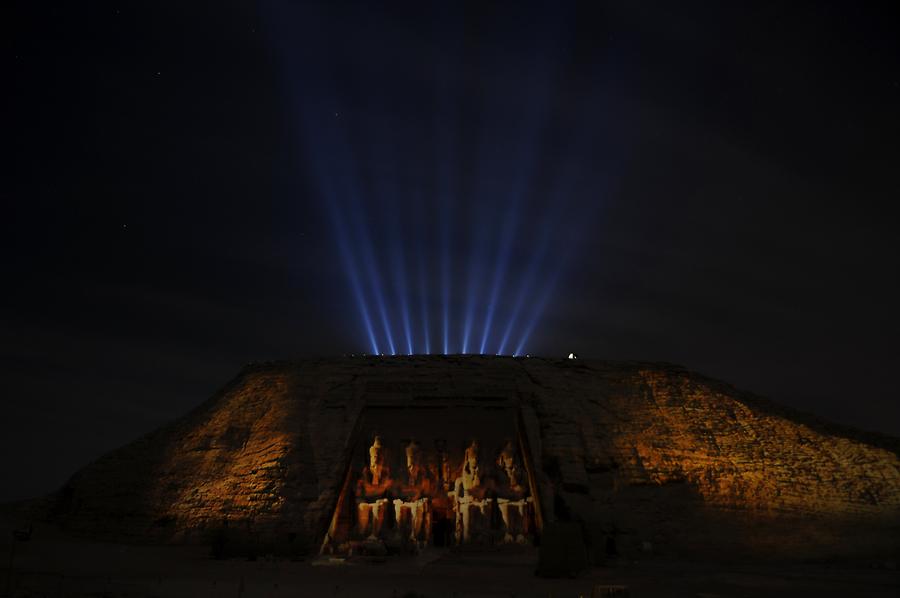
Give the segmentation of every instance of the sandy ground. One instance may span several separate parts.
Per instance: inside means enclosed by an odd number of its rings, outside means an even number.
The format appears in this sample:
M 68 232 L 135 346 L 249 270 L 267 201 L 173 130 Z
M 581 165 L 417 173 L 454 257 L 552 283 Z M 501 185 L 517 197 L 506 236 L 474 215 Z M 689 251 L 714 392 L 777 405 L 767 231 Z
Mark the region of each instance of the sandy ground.
M 751 597 L 839 596 L 844 597 L 900 596 L 900 576 L 893 562 L 844 564 L 723 564 L 684 562 L 650 557 L 637 562 L 620 560 L 574 579 L 545 579 L 534 576 L 538 553 L 534 548 L 460 553 L 432 550 L 415 557 L 397 558 L 382 562 L 333 563 L 324 558 L 294 562 L 286 560 L 212 560 L 204 547 L 135 546 L 81 541 L 38 529 L 30 541 L 17 544 L 8 596 L 60 597 L 79 596 L 136 598 L 157 597 L 369 597 L 400 598 L 408 595 L 429 598 L 510 597 L 589 597 L 595 586 L 627 586 L 630 596 Z M 4 553 L 1 595 L 6 595 L 8 549 Z

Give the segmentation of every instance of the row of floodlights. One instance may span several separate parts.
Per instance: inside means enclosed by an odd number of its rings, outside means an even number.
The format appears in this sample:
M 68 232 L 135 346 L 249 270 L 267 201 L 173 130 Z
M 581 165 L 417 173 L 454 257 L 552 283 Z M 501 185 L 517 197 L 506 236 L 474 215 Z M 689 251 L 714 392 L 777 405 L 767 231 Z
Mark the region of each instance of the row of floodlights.
M 370 357 L 374 355 L 363 353 L 351 353 L 349 354 L 345 354 L 346 357 Z M 511 357 L 518 358 L 529 358 L 534 357 L 530 354 L 526 354 L 524 355 L 514 355 Z M 567 359 L 576 359 L 579 357 L 574 353 L 570 353 L 567 355 Z M 470 356 L 489 356 L 486 354 L 464 354 Z M 383 352 L 377 356 L 382 357 L 386 356 Z M 413 355 L 407 355 L 410 356 L 415 356 Z

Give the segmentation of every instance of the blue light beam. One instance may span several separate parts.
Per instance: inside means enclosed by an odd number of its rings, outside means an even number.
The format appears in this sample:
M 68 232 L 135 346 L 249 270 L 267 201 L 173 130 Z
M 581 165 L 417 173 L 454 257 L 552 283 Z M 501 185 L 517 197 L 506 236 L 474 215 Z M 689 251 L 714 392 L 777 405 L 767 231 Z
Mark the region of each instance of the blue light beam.
M 523 354 L 524 348 L 534 329 L 540 321 L 546 307 L 554 292 L 556 287 L 566 268 L 564 268 L 573 252 L 574 247 L 570 247 L 564 253 L 563 257 L 558 266 L 552 270 L 552 274 L 544 281 L 543 289 L 536 302 L 532 311 L 533 316 L 524 331 L 513 355 L 519 355 Z
M 353 294 L 373 352 L 377 356 L 380 352 L 359 275 L 359 271 L 348 242 L 346 230 L 343 224 L 343 220 L 339 213 L 336 204 L 333 200 L 326 199 L 337 239 L 340 253 L 344 267 L 351 285 L 351 290 Z
M 341 201 L 335 191 L 333 183 L 335 176 L 322 156 L 327 154 L 323 145 L 328 145 L 328 141 L 334 141 L 327 135 L 321 134 L 321 126 L 308 115 L 314 114 L 316 109 L 323 110 L 321 103 L 302 112 L 303 117 L 295 123 L 300 130 L 300 137 L 305 143 L 315 186 L 323 197 L 335 235 L 339 254 L 348 280 L 373 353 L 377 355 L 380 351 L 361 278 L 359 265 L 353 251 L 341 206 Z M 307 102 L 313 101 L 308 97 Z
M 391 226 L 393 232 L 391 245 L 392 259 L 392 267 L 394 276 L 395 288 L 399 301 L 407 350 L 407 354 L 410 355 L 414 354 L 408 299 L 408 292 L 406 280 L 406 271 L 403 254 L 400 227 L 397 221 L 400 217 L 396 216 L 391 220 L 395 223 Z
M 368 275 L 370 289 L 375 299 L 376 306 L 383 327 L 389 350 L 391 355 L 396 355 L 396 349 L 383 291 L 381 287 L 381 278 L 377 264 L 374 258 L 374 247 L 367 229 L 364 218 L 364 209 L 355 193 L 350 192 L 353 205 L 349 209 L 353 216 L 352 221 L 355 235 L 361 246 L 360 252 L 363 257 L 363 264 Z
M 529 284 L 535 282 L 542 262 L 549 254 L 549 247 L 551 239 L 550 231 L 557 230 L 567 227 L 567 234 L 561 250 L 557 253 L 555 263 L 547 265 L 552 268 L 552 273 L 543 280 L 541 290 L 530 311 L 531 316 L 516 346 L 514 355 L 522 355 L 525 346 L 536 326 L 540 322 L 549 301 L 552 297 L 560 280 L 570 264 L 578 243 L 588 224 L 592 222 L 602 203 L 600 197 L 608 196 L 612 191 L 607 187 L 605 192 L 594 191 L 599 195 L 598 200 L 592 203 L 580 203 L 587 206 L 578 216 L 577 220 L 567 222 L 560 217 L 567 212 L 567 207 L 574 189 L 584 188 L 576 181 L 577 175 L 570 172 L 578 166 L 573 160 L 567 164 L 567 170 L 556 195 L 557 201 L 553 202 L 558 208 L 553 220 L 554 225 L 545 228 L 542 235 L 540 252 L 536 252 Z M 519 299 L 523 301 L 530 296 L 530 287 L 521 293 Z
M 424 351 L 426 355 L 431 353 L 430 330 L 428 296 L 429 279 L 426 264 L 427 239 L 423 197 L 419 191 L 414 194 L 415 215 L 416 227 L 418 232 L 417 239 L 417 272 L 419 284 L 418 289 Z
M 497 353 L 499 355 L 503 354 L 528 299 L 532 298 L 532 289 L 549 253 L 552 232 L 563 222 L 562 216 L 565 212 L 574 186 L 572 182 L 574 175 L 571 163 L 557 182 L 557 186 L 549 203 L 552 208 L 541 221 L 540 235 L 537 242 L 531 249 L 531 257 L 518 287 L 513 305 L 509 315 Z M 518 345 L 514 355 L 521 354 Z M 536 309 L 532 313 L 539 314 Z M 561 265 L 555 271 L 561 270 Z M 532 325 L 534 320 L 536 314 L 532 319 Z

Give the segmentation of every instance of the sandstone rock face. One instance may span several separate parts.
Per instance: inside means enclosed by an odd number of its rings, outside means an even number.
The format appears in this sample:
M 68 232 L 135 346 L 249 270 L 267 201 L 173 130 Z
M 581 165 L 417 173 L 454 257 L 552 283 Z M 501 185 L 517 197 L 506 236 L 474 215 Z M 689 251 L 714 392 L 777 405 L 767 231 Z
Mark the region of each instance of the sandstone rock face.
M 326 530 L 347 471 L 364 409 L 382 404 L 414 409 L 426 404 L 473 405 L 485 396 L 518 410 L 531 451 L 545 521 L 563 518 L 581 522 L 594 545 L 625 552 L 701 549 L 741 543 L 750 550 L 775 552 L 815 546 L 826 552 L 842 546 L 849 551 L 878 544 L 895 551 L 900 513 L 900 442 L 895 439 L 842 428 L 785 409 L 683 369 L 664 364 L 458 356 L 460 357 L 355 357 L 249 365 L 217 395 L 180 420 L 102 458 L 79 471 L 57 495 L 53 516 L 70 531 L 97 537 L 125 537 L 137 541 L 208 541 L 210 532 L 225 526 L 257 538 L 289 539 L 314 547 Z

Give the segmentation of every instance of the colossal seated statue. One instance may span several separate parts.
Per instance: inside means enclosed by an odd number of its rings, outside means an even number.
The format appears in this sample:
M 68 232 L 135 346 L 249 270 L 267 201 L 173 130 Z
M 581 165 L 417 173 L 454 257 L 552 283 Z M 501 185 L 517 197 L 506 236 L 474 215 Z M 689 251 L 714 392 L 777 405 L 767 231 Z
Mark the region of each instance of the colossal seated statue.
M 513 441 L 507 441 L 497 459 L 498 478 L 497 483 L 497 505 L 502 518 L 504 529 L 504 542 L 513 542 L 526 543 L 526 537 L 529 532 L 529 511 L 532 499 L 527 494 L 524 468 L 519 465 Z
M 387 495 L 393 483 L 390 473 L 390 468 L 385 462 L 383 446 L 380 436 L 375 436 L 372 444 L 369 448 L 369 462 L 363 469 L 357 484 L 356 496 L 358 532 L 360 536 L 367 536 L 373 539 L 378 537 L 385 518 L 385 512 L 388 501 Z
M 405 447 L 406 465 L 404 474 L 396 485 L 398 495 L 402 498 L 409 500 L 416 500 L 421 497 L 430 495 L 432 488 L 432 482 L 423 461 L 421 447 L 414 439 Z
M 395 486 L 398 498 L 394 499 L 395 518 L 398 528 L 408 533 L 408 538 L 411 542 L 427 544 L 430 539 L 431 522 L 430 497 L 432 486 L 430 477 L 422 461 L 421 446 L 413 439 L 405 448 L 406 462 L 405 471 L 400 480 Z
M 498 487 L 498 493 L 507 498 L 519 498 L 525 494 L 523 470 L 517 460 L 515 448 L 512 441 L 507 440 L 498 457 L 496 463 L 499 474 Z
M 469 543 L 472 539 L 473 532 L 489 531 L 493 503 L 493 499 L 485 497 L 487 488 L 482 479 L 478 452 L 479 448 L 477 440 L 473 439 L 465 451 L 460 475 L 456 480 L 452 494 L 456 504 L 456 534 L 457 542 Z

